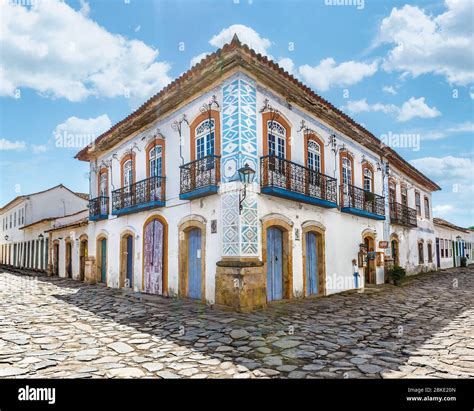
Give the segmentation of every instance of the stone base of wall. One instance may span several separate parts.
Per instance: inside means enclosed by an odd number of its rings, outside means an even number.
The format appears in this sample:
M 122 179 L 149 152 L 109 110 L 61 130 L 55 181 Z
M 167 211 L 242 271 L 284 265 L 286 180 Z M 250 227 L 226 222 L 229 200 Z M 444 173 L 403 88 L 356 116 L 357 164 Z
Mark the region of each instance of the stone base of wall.
M 267 307 L 266 284 L 266 277 L 264 267 L 264 263 L 258 260 L 246 260 L 225 260 L 217 262 L 216 281 L 216 306 L 220 308 L 242 312 L 246 312 Z
M 97 282 L 96 265 L 95 257 L 86 257 L 85 260 L 84 278 L 84 282 L 88 284 L 94 284 Z

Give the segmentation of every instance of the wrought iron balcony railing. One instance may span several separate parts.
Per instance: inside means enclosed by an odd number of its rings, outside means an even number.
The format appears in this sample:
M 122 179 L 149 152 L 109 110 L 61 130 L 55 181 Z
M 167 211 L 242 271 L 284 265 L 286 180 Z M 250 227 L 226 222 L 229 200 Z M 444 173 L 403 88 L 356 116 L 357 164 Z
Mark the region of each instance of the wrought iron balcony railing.
M 163 206 L 165 201 L 165 178 L 160 176 L 155 176 L 139 181 L 131 185 L 112 191 L 112 214 L 120 214 L 128 212 L 138 211 L 144 209 L 154 207 Z
M 337 181 L 336 179 L 285 159 L 280 158 L 274 155 L 261 156 L 261 189 L 262 193 L 273 194 L 279 196 L 326 207 L 337 207 Z
M 100 196 L 93 199 L 89 200 L 89 220 L 96 220 L 108 218 L 109 210 L 109 196 Z
M 416 210 L 405 205 L 397 202 L 391 202 L 390 205 L 390 221 L 392 224 L 396 224 L 413 227 L 417 227 L 417 214 Z
M 212 155 L 207 156 L 180 166 L 180 199 L 189 199 L 212 194 L 217 192 L 218 184 L 220 180 L 220 156 Z
M 348 212 L 358 215 L 383 219 L 385 218 L 385 201 L 384 197 L 358 187 L 348 184 L 342 184 L 340 187 L 341 211 Z

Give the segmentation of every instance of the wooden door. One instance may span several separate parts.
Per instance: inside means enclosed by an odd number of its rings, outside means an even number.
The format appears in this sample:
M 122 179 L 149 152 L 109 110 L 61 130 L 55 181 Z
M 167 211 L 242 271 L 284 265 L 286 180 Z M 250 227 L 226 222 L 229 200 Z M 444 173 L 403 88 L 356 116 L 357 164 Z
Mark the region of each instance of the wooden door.
M 267 229 L 267 301 L 280 300 L 283 298 L 283 234 L 281 230 L 275 227 L 271 227 Z
M 144 290 L 146 293 L 163 295 L 163 251 L 164 229 L 162 224 L 158 219 L 154 219 L 147 224 L 145 228 L 144 268 Z
M 201 299 L 202 296 L 201 291 L 202 283 L 201 260 L 202 256 L 201 243 L 201 231 L 198 227 L 188 231 L 188 297 L 194 299 Z
M 306 234 L 306 296 L 314 295 L 318 295 L 318 291 L 317 254 L 317 235 L 311 231 Z

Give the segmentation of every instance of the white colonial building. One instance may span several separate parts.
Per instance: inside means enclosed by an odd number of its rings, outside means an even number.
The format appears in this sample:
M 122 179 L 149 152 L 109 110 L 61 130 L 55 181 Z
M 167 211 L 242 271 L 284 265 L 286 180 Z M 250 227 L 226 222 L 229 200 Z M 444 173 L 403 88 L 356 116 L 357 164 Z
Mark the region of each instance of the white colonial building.
M 94 144 L 78 152 L 77 159 L 90 162 L 91 176 L 87 255 L 84 259 L 86 281 L 100 281 L 112 287 L 129 287 L 146 293 L 186 297 L 243 311 L 265 306 L 269 301 L 327 294 L 386 281 L 385 266 L 392 261 L 405 267 L 412 273 L 434 269 L 434 230 L 430 208 L 432 191 L 441 189 L 372 134 L 265 57 L 257 54 L 234 37 L 233 41 L 203 60 L 97 139 Z M 246 188 L 239 179 L 250 169 L 256 172 Z
M 461 266 L 461 260 L 464 256 L 466 259 L 466 263 L 470 264 L 474 263 L 473 249 L 474 247 L 474 232 L 471 230 L 457 226 L 441 218 L 435 218 L 434 223 L 436 235 L 436 246 L 435 250 L 436 254 L 436 262 L 437 268 L 449 268 Z
M 27 195 L 18 196 L 0 209 L 0 217 L 2 230 L 0 238 L 0 264 L 15 267 L 46 271 L 51 262 L 49 252 L 49 236 L 47 232 L 57 218 L 76 214 L 80 212 L 84 213 L 88 204 L 88 195 L 74 192 L 62 185 L 58 185 L 47 190 Z

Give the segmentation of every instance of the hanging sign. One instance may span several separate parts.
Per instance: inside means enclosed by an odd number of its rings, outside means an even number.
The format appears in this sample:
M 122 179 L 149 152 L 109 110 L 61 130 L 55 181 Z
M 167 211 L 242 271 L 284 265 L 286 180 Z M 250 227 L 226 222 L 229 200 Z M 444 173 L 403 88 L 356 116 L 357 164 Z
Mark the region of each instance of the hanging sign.
M 379 248 L 383 249 L 387 249 L 389 246 L 389 245 L 388 241 L 379 241 Z

